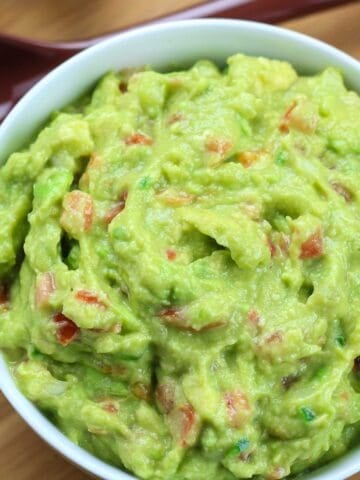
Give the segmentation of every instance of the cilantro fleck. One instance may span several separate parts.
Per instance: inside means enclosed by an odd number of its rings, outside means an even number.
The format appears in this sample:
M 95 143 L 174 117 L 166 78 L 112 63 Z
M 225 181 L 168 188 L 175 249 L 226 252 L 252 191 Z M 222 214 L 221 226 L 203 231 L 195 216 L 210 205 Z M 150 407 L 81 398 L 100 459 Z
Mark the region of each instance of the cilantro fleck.
M 250 441 L 246 438 L 242 438 L 234 445 L 228 453 L 231 456 L 236 456 L 244 452 L 248 449 L 250 445 Z
M 276 155 L 275 159 L 275 163 L 279 166 L 283 166 L 286 163 L 287 159 L 287 153 L 283 151 L 279 151 Z
M 342 347 L 345 346 L 346 342 L 345 337 L 342 335 L 340 335 L 336 337 L 336 342 L 338 345 Z
M 118 226 L 112 230 L 112 237 L 118 240 L 122 241 L 126 241 L 127 239 L 127 235 L 126 231 L 123 226 Z
M 143 189 L 148 189 L 151 184 L 151 178 L 149 177 L 144 177 L 140 179 L 139 184 L 140 188 Z
M 302 407 L 300 410 L 301 415 L 304 421 L 305 420 L 307 422 L 312 422 L 316 417 L 316 415 L 313 410 L 308 407 Z
M 250 441 L 248 439 L 244 438 L 242 438 L 236 443 L 236 447 L 238 448 L 239 453 L 241 453 L 248 449 L 250 445 Z
M 312 377 L 313 378 L 318 380 L 323 378 L 328 372 L 328 368 L 327 367 L 323 365 L 324 366 L 320 366 L 314 373 Z

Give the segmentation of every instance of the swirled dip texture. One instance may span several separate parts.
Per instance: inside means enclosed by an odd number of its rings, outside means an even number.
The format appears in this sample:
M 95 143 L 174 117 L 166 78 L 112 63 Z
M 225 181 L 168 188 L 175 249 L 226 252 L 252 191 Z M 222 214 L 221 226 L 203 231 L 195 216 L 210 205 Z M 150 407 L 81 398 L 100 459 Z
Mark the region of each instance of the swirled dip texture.
M 55 115 L 26 149 L 12 154 L 0 172 L 0 344 L 8 358 L 19 387 L 69 438 L 104 460 L 135 473 L 138 478 L 156 480 L 230 480 L 253 477 L 274 480 L 323 464 L 360 442 L 360 98 L 345 88 L 340 73 L 331 67 L 315 77 L 299 77 L 288 63 L 239 55 L 230 58 L 224 72 L 208 61 L 200 61 L 188 70 L 164 74 L 148 70 L 107 74 L 91 93 Z

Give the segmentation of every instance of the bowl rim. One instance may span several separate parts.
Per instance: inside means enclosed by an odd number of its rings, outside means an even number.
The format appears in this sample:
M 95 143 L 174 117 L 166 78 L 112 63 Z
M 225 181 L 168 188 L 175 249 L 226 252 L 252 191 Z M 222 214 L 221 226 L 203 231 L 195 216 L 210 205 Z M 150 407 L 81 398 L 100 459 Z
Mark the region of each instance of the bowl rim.
M 0 146 L 10 133 L 23 113 L 27 109 L 32 97 L 41 92 L 45 85 L 61 74 L 75 67 L 80 59 L 85 60 L 104 51 L 121 40 L 129 40 L 146 34 L 171 30 L 180 30 L 184 28 L 223 27 L 248 28 L 258 30 L 266 34 L 279 36 L 284 40 L 288 38 L 296 42 L 321 49 L 343 64 L 357 70 L 360 78 L 360 62 L 354 58 L 333 46 L 304 34 L 280 27 L 252 21 L 216 18 L 218 19 L 202 19 L 174 21 L 136 28 L 126 31 L 105 39 L 68 59 L 49 73 L 42 79 L 19 101 L 0 126 Z M 34 404 L 25 397 L 17 386 L 12 376 L 4 355 L 0 352 L 0 389 L 14 409 L 35 432 L 58 452 L 80 468 L 105 480 L 135 480 L 135 477 L 118 468 L 106 463 L 77 445 L 67 437 L 36 408 Z M 347 477 L 360 471 L 360 446 L 321 468 L 314 470 L 311 474 L 300 478 L 319 480 L 337 480 Z M 4 152 L 1 157 L 7 156 L 9 152 Z

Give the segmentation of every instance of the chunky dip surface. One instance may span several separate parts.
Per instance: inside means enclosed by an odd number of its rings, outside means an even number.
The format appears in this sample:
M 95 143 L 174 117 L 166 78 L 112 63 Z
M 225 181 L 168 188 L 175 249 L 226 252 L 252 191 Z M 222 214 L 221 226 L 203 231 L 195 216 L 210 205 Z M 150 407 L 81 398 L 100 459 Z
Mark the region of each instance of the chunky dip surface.
M 340 73 L 331 67 L 315 77 L 299 77 L 288 63 L 234 55 L 223 72 L 208 61 L 199 61 L 190 70 L 164 74 L 148 71 L 106 74 L 91 94 L 56 114 L 28 148 L 11 156 L 0 171 L 0 345 L 8 359 L 19 387 L 70 439 L 106 461 L 128 470 L 143 480 L 232 480 L 240 478 L 280 479 L 330 461 L 360 443 L 360 98 L 345 88 Z

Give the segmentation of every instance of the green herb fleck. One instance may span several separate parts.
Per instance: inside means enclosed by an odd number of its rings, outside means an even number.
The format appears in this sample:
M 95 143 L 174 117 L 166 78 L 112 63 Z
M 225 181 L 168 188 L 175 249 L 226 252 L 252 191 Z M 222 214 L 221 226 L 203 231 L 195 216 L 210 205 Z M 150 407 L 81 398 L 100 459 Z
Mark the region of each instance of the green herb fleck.
M 336 337 L 336 342 L 339 346 L 344 347 L 346 343 L 345 337 L 342 335 L 340 335 Z
M 317 379 L 321 379 L 327 374 L 328 370 L 328 368 L 327 367 L 323 365 L 324 366 L 320 366 L 314 373 L 312 378 Z
M 151 178 L 149 177 L 144 177 L 140 179 L 139 183 L 139 187 L 142 189 L 148 189 L 151 184 Z
M 276 155 L 275 159 L 275 163 L 279 166 L 283 166 L 286 163 L 287 159 L 287 153 L 284 151 L 279 151 Z
M 228 454 L 231 456 L 235 456 L 240 454 L 241 453 L 242 453 L 248 449 L 250 445 L 250 441 L 244 437 L 237 442 L 233 448 L 232 447 Z
M 316 417 L 316 415 L 313 410 L 308 407 L 302 407 L 300 410 L 301 415 L 303 419 L 307 422 L 312 422 Z
M 244 437 L 237 442 L 236 446 L 238 449 L 239 453 L 241 453 L 248 449 L 250 445 L 250 441 Z
M 112 230 L 112 237 L 118 240 L 122 241 L 126 241 L 128 238 L 127 232 L 123 226 L 118 226 Z

